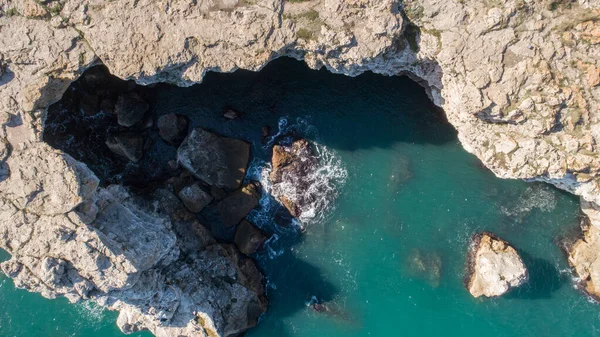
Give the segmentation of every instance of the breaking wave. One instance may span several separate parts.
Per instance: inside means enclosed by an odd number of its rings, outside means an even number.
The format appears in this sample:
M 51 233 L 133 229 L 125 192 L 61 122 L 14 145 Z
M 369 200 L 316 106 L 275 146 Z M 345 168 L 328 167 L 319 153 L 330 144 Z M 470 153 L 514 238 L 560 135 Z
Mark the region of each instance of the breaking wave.
M 294 123 L 290 123 L 289 118 L 283 117 L 279 120 L 277 132 L 266 140 L 263 150 L 268 150 L 278 141 L 284 143 L 293 141 L 292 137 L 286 135 L 294 133 L 310 139 L 318 162 L 318 166 L 307 180 L 309 184 L 308 188 L 302 191 L 297 191 L 295 186 L 279 186 L 275 192 L 268 176 L 272 170 L 271 163 L 256 157 L 250 163 L 246 179 L 259 181 L 262 186 L 262 195 L 260 201 L 261 207 L 250 214 L 249 218 L 258 226 L 263 228 L 267 227 L 275 232 L 266 247 L 270 257 L 275 257 L 283 253 L 283 248 L 277 250 L 279 237 L 277 233 L 302 230 L 309 224 L 325 221 L 335 207 L 335 200 L 347 178 L 347 171 L 337 153 L 319 142 L 318 129 L 309 123 L 307 118 L 297 118 Z M 273 195 L 293 195 L 300 193 L 304 193 L 314 196 L 308 206 L 304 207 L 300 217 L 292 220 L 292 226 L 288 227 L 280 226 L 272 226 L 277 213 L 282 207 Z

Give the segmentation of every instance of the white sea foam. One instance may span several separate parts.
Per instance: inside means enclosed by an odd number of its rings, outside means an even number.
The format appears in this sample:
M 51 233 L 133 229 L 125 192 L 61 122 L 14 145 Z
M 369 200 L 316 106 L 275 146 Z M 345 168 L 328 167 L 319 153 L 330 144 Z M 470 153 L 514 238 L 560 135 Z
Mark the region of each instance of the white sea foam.
M 514 205 L 511 207 L 501 206 L 501 212 L 509 216 L 521 217 L 530 213 L 534 209 L 536 208 L 544 212 L 550 212 L 556 208 L 557 204 L 557 199 L 550 187 L 539 184 L 534 184 L 527 187 L 527 188 L 520 196 Z
M 298 190 L 294 184 L 279 184 L 274 188 L 269 179 L 269 175 L 272 170 L 271 163 L 255 157 L 250 164 L 247 173 L 246 179 L 260 181 L 262 188 L 262 195 L 260 201 L 260 209 L 253 211 L 248 218 L 261 228 L 268 228 L 280 234 L 291 231 L 296 232 L 303 229 L 308 225 L 324 221 L 334 208 L 335 204 L 335 199 L 338 195 L 347 178 L 347 171 L 337 153 L 319 142 L 318 132 L 317 128 L 310 124 L 308 118 L 297 118 L 292 124 L 287 117 L 283 117 L 279 120 L 277 133 L 268 139 L 264 147 L 268 149 L 274 145 L 275 141 L 281 141 L 281 137 L 293 132 L 310 139 L 316 156 L 318 160 L 318 166 L 308 177 L 304 177 L 309 184 L 307 189 Z M 272 226 L 276 212 L 281 206 L 274 196 L 285 195 L 293 201 L 300 194 L 312 196 L 309 204 L 303 208 L 301 216 L 295 220 L 290 228 L 279 226 Z M 280 236 L 274 235 L 266 244 L 266 249 L 270 257 L 274 258 L 282 254 L 285 246 L 280 243 Z M 291 143 L 292 139 L 282 139 Z

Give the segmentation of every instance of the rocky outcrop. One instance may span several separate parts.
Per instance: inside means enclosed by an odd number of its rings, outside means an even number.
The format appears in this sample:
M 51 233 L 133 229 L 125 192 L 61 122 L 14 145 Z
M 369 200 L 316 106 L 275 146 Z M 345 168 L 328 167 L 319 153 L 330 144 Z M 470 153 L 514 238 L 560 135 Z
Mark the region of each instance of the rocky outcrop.
M 569 255 L 569 262 L 577 279 L 578 285 L 588 294 L 597 300 L 600 300 L 600 210 L 594 205 L 582 200 L 582 209 L 584 213 L 584 218 L 581 224 L 582 230 L 582 237 L 577 240 L 572 244 L 565 246 Z
M 314 185 L 315 174 L 317 167 L 317 159 L 314 155 L 309 143 L 303 139 L 294 141 L 291 145 L 275 145 L 273 148 L 272 161 L 272 170 L 269 176 L 272 186 L 272 194 L 277 198 L 293 217 L 300 217 L 305 210 L 309 207 L 319 191 L 309 188 Z
M 245 220 L 241 220 L 243 221 L 237 227 L 234 240 L 235 244 L 241 252 L 247 255 L 253 254 L 259 250 L 266 241 L 267 237 L 260 228 L 257 227 L 253 224 Z
M 196 177 L 211 186 L 233 190 L 240 187 L 247 168 L 250 154 L 250 145 L 241 140 L 223 137 L 208 131 L 201 128 L 196 128 L 187 136 L 179 148 L 177 156 L 179 163 Z
M 466 280 L 466 284 L 469 291 L 474 297 L 486 296 L 487 297 L 494 297 L 502 295 L 512 289 L 521 285 L 527 281 L 528 277 L 527 269 L 522 260 L 514 248 L 510 246 L 507 242 L 490 233 L 481 233 L 474 236 L 469 250 L 468 265 L 468 272 Z

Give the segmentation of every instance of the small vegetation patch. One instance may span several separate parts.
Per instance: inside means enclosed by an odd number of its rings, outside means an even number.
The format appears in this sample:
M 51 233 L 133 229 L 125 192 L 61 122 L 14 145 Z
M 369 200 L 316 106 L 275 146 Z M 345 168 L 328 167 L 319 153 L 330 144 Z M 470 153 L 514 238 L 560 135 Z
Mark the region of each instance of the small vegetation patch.
M 17 10 L 17 9 L 13 7 L 5 11 L 4 15 L 7 17 L 9 17 L 16 16 L 20 14 Z
M 300 28 L 296 33 L 296 37 L 299 39 L 310 40 L 314 40 L 315 38 L 314 33 L 309 30 L 305 28 Z
M 305 18 L 311 21 L 314 21 L 318 19 L 319 18 L 319 14 L 316 10 L 312 9 L 311 9 L 308 11 L 297 15 L 298 18 Z

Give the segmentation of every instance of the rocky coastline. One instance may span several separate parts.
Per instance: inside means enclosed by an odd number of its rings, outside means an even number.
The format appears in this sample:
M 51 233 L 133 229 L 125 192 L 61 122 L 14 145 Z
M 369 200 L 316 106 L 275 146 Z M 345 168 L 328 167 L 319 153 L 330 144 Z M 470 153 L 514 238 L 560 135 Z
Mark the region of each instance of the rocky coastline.
M 242 220 L 258 202 L 256 183 L 242 183 L 250 152 L 242 140 L 231 140 L 198 128 L 188 134 L 186 119 L 176 115 L 159 119 L 156 134 L 150 132 L 143 86 L 165 83 L 187 86 L 201 82 L 207 71 L 230 72 L 239 69 L 258 70 L 273 59 L 287 55 L 305 61 L 310 67 L 355 76 L 366 71 L 392 76 L 406 75 L 423 85 L 434 103 L 443 108 L 465 149 L 474 154 L 499 177 L 547 182 L 579 196 L 590 223 L 584 238 L 569 248 L 569 260 L 587 292 L 596 296 L 600 266 L 596 264 L 600 206 L 600 109 L 600 2 L 591 0 L 573 2 L 511 1 L 501 4 L 476 1 L 348 1 L 320 0 L 296 2 L 279 1 L 187 2 L 59 0 L 41 2 L 0 0 L 0 246 L 13 256 L 0 267 L 18 286 L 51 298 L 63 296 L 74 302 L 86 298 L 120 312 L 117 324 L 125 333 L 147 328 L 158 336 L 235 336 L 254 325 L 267 305 L 261 274 L 247 255 L 259 248 L 266 235 Z M 70 85 L 89 69 L 102 63 L 113 76 L 124 80 L 120 93 L 94 93 L 86 97 L 80 110 L 91 115 L 100 108 L 119 117 L 114 136 L 101 143 L 110 153 L 132 163 L 142 161 L 148 137 L 160 137 L 178 149 L 177 161 L 163 166 L 172 178 L 152 190 L 152 203 L 116 182 L 105 181 L 79 159 L 53 147 L 44 139 L 49 120 L 48 107 L 65 96 Z M 205 209 L 214 212 L 227 228 L 237 226 L 234 244 L 219 244 L 193 214 Z M 223 150 L 222 156 L 186 150 L 204 142 Z M 91 71 L 81 78 L 93 83 Z M 136 174 L 126 184 L 135 185 Z M 202 165 L 207 160 L 213 161 L 215 166 Z M 294 214 L 295 206 L 285 205 Z

